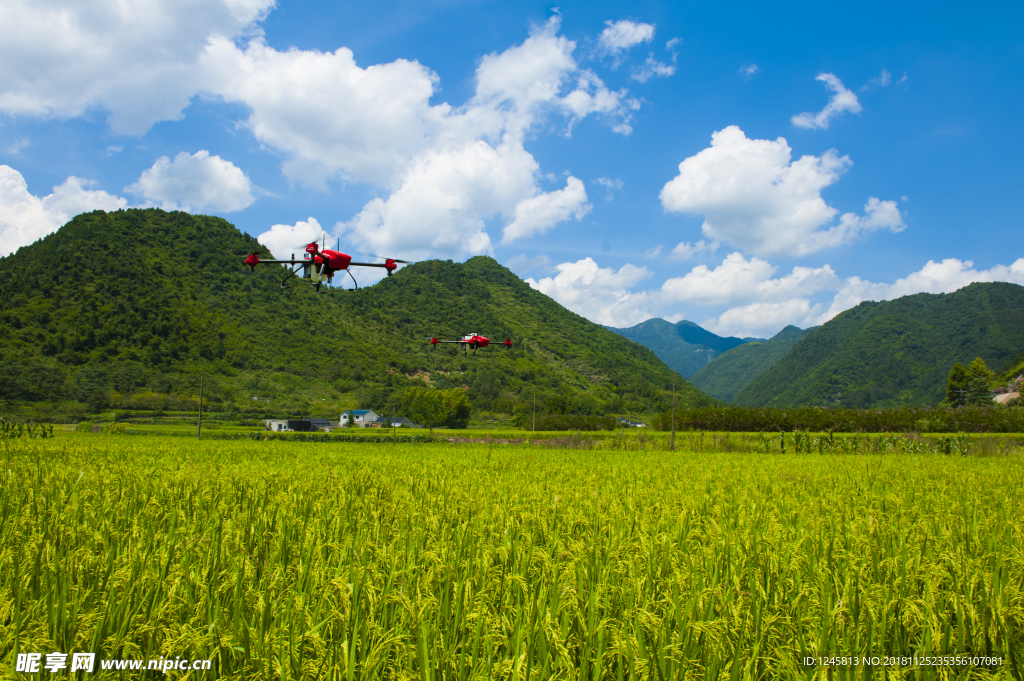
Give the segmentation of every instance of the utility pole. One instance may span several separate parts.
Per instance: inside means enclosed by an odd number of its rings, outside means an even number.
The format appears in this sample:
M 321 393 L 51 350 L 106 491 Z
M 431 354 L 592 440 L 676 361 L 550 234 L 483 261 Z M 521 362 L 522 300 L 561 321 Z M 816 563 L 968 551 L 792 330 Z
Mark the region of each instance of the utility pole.
M 532 427 L 532 431 L 536 431 L 536 396 L 534 396 L 533 401 L 533 406 Z
M 197 439 L 201 437 L 201 428 L 202 412 L 203 390 L 203 377 L 201 376 L 200 390 L 199 403 L 198 422 L 197 431 Z
M 393 430 L 393 445 L 397 444 L 396 443 L 396 410 L 393 406 L 393 416 L 392 420 Z

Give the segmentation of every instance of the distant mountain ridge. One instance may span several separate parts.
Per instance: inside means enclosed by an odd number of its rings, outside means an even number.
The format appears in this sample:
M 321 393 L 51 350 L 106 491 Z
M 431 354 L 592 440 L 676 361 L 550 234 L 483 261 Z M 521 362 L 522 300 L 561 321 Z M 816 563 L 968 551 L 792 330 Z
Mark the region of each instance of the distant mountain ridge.
M 948 373 L 956 361 L 966 365 L 979 356 L 997 373 L 1008 372 L 1024 353 L 1024 286 L 1002 282 L 972 284 L 950 294 L 914 294 L 890 301 L 864 302 L 842 313 L 804 337 L 777 362 L 738 392 L 733 404 L 788 407 L 804 405 L 858 407 L 918 406 L 936 405 L 944 399 Z
M 790 324 L 769 340 L 744 343 L 719 355 L 688 379 L 703 392 L 729 403 L 746 386 L 771 368 L 797 344 L 817 327 L 802 330 Z
M 687 379 L 720 354 L 748 342 L 762 339 L 727 337 L 721 337 L 688 320 L 683 320 L 674 324 L 660 318 L 651 319 L 629 328 L 605 327 L 648 348 L 663 361 Z

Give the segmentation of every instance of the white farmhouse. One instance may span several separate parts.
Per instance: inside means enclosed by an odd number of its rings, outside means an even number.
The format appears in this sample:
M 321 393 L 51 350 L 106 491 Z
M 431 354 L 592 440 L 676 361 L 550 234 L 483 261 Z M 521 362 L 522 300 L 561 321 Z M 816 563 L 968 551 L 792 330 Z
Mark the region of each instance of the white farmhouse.
M 359 427 L 366 427 L 375 422 L 382 417 L 371 410 L 352 410 L 341 413 L 339 422 L 342 427 L 346 427 L 351 413 L 353 421 L 353 425 Z

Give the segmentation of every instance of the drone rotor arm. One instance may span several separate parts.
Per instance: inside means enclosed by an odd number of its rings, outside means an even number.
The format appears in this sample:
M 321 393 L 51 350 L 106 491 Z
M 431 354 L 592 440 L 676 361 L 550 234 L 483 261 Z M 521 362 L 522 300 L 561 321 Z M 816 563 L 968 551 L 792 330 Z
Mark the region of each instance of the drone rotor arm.
M 386 258 L 384 263 L 374 263 L 352 262 L 349 263 L 350 266 L 373 267 L 382 268 L 386 270 L 388 276 L 390 276 L 397 268 L 399 264 L 412 264 L 408 261 L 391 258 Z
M 415 261 L 408 261 L 400 259 L 387 257 L 372 253 L 367 253 L 365 252 L 360 254 L 387 261 L 389 260 L 401 264 L 415 264 Z

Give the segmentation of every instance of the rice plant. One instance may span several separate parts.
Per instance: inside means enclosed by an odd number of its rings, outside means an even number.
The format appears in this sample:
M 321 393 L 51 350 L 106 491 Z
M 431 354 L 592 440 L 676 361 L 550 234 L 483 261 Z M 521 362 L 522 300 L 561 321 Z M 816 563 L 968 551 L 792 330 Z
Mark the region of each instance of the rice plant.
M 212 670 L 178 678 L 289 679 L 591 679 L 960 678 L 1022 678 L 1024 635 L 1024 458 L 949 457 L 931 452 L 820 456 L 813 438 L 782 455 L 773 441 L 764 453 L 697 452 L 489 445 L 211 441 L 103 435 L 4 440 L 0 449 L 0 658 L 10 671 L 19 652 L 91 651 L 103 658 L 211 658 Z M 996 665 L 807 666 L 806 657 L 891 655 L 995 656 Z M 81 678 L 139 678 L 139 672 L 106 672 Z

